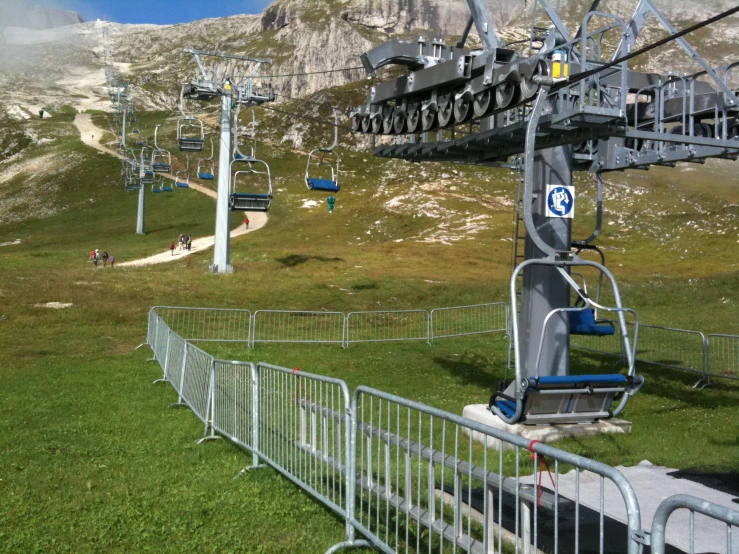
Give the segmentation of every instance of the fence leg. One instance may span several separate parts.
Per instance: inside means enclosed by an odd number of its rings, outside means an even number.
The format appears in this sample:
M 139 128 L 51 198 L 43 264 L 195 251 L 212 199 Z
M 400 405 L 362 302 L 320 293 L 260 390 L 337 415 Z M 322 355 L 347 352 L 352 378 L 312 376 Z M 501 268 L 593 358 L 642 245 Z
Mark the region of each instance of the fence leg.
M 163 368 L 163 374 L 162 378 L 157 379 L 152 383 L 155 384 L 162 382 L 166 382 L 168 381 L 166 373 L 167 373 L 167 364 L 168 366 L 170 348 L 172 331 L 170 330 L 167 337 L 167 345 L 164 364 L 162 370 Z
M 200 444 L 206 441 L 213 440 L 218 440 L 222 438 L 216 435 L 213 426 L 215 414 L 215 359 L 211 364 L 209 388 L 209 395 L 208 404 L 204 434 L 205 436 L 196 443 Z M 210 434 L 208 434 L 208 430 L 210 430 Z

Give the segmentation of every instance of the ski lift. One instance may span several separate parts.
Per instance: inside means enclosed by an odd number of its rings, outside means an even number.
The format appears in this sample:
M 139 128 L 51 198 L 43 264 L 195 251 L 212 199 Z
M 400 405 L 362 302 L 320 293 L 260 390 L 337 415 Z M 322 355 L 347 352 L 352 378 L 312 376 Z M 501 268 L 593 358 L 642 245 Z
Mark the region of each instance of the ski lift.
M 249 155 L 243 154 L 239 149 L 237 140 L 238 128 L 238 120 L 241 104 L 239 102 L 235 118 L 236 124 L 234 128 L 234 153 L 231 165 L 231 193 L 229 201 L 229 206 L 232 211 L 243 211 L 266 212 L 270 209 L 273 196 L 273 190 L 270 169 L 267 163 L 256 158 L 256 144 L 254 138 L 255 118 L 253 110 L 252 136 L 254 140 Z M 247 169 L 233 171 L 234 165 L 246 165 Z M 250 190 L 246 192 L 240 189 L 245 188 L 248 181 Z
M 157 136 L 158 130 L 161 125 L 157 125 L 155 128 L 154 141 L 154 149 L 152 152 L 151 160 L 153 171 L 157 173 L 170 173 L 172 169 L 171 155 L 170 152 L 159 147 L 157 141 Z
M 184 109 L 184 90 L 186 85 L 183 85 L 180 96 L 180 109 L 182 116 L 177 123 L 177 140 L 180 151 L 199 152 L 203 150 L 205 142 L 205 133 L 202 121 L 192 115 L 188 115 Z
M 338 180 L 340 160 L 334 149 L 338 146 L 338 116 L 336 107 L 332 107 L 334 119 L 334 141 L 332 146 L 315 149 L 309 153 L 306 167 L 305 178 L 306 185 L 309 190 L 332 192 L 338 192 L 340 188 Z
M 189 158 L 187 158 L 187 162 L 186 169 L 178 171 L 175 176 L 175 183 L 178 188 L 189 188 Z
M 215 180 L 215 164 L 213 160 L 214 154 L 214 148 L 212 139 L 210 140 L 211 146 L 211 155 L 209 158 L 203 159 L 198 162 L 197 174 L 200 179 L 207 180 Z
M 170 181 L 166 179 L 163 179 L 161 183 L 161 188 L 162 192 L 170 193 L 174 190 L 172 186 Z
M 157 178 L 152 180 L 152 185 L 151 189 L 152 193 L 159 193 L 163 192 L 163 188 L 162 185 L 163 179 L 160 177 Z

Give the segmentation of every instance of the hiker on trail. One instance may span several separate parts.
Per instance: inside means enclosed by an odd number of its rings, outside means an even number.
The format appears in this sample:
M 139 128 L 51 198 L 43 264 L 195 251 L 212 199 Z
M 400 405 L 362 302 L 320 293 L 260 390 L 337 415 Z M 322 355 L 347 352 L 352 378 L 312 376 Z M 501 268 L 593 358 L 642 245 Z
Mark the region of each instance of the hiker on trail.
M 182 234 L 180 234 L 178 239 L 179 249 L 182 250 L 184 241 L 184 235 Z
M 249 220 L 248 216 L 245 216 L 245 221 L 244 221 L 246 229 L 250 228 L 249 227 L 250 220 Z
M 94 261 L 93 260 L 95 256 L 95 250 L 92 250 L 90 253 L 90 261 Z
M 93 253 L 92 261 L 93 263 L 93 269 L 97 269 L 99 257 L 99 251 L 96 249 Z
M 176 242 L 172 242 L 170 246 L 171 255 L 174 256 L 175 248 L 176 248 L 175 243 Z
M 103 261 L 104 267 L 107 267 L 107 263 L 109 258 L 109 255 L 107 251 L 104 251 L 102 255 L 102 259 Z
M 94 134 L 91 135 L 93 142 L 94 140 Z
M 191 251 L 192 241 L 192 237 L 188 235 L 187 240 L 187 250 L 190 251 Z
M 114 256 L 111 255 L 109 258 L 110 264 L 111 269 L 115 268 L 114 267 L 115 260 Z

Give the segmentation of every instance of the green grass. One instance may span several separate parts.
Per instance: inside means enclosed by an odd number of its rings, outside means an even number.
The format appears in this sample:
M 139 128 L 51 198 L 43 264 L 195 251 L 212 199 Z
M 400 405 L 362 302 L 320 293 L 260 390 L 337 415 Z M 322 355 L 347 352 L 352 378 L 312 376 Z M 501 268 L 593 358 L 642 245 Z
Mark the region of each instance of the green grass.
M 369 154 L 341 151 L 344 172 L 336 212 L 329 217 L 323 195 L 307 192 L 303 183 L 304 158 L 279 142 L 260 146 L 275 175 L 276 200 L 266 228 L 231 242 L 234 275 L 209 275 L 212 249 L 171 264 L 138 269 L 92 270 L 86 257 L 92 248 L 106 249 L 122 261 L 162 252 L 181 231 L 198 237 L 214 233 L 214 201 L 191 190 L 177 190 L 171 195 L 147 195 L 147 236 L 135 236 L 136 194 L 127 194 L 119 182 L 120 162 L 81 145 L 69 114 L 26 124 L 54 142 L 26 149 L 29 159 L 51 153 L 74 160 L 56 174 L 37 177 L 22 174 L 2 186 L 20 196 L 30 179 L 44 179 L 45 201 L 55 208 L 52 215 L 24 213 L 21 223 L 0 225 L 0 243 L 20 238 L 22 244 L 0 247 L 0 430 L 0 552 L 320 552 L 342 538 L 342 522 L 269 469 L 251 472 L 234 482 L 232 478 L 251 458 L 220 442 L 194 446 L 203 428 L 187 410 L 166 409 L 175 398 L 170 388 L 150 385 L 160 372 L 145 350 L 131 351 L 145 338 L 147 310 L 154 304 L 287 309 L 357 310 L 423 308 L 505 300 L 510 261 L 510 209 L 494 199 L 513 199 L 514 177 L 504 172 L 473 168 L 446 180 L 457 167 L 374 160 Z M 712 169 L 726 176 L 714 184 L 678 170 L 612 179 L 649 187 L 643 195 L 626 194 L 608 203 L 603 243 L 627 304 L 638 309 L 644 322 L 737 334 L 739 273 L 736 263 L 736 190 L 723 165 Z M 252 351 L 220 345 L 210 349 L 223 357 L 275 363 L 342 378 L 353 388 L 362 383 L 457 413 L 469 402 L 486 402 L 497 379 L 505 376 L 505 341 L 481 337 L 438 341 L 432 346 L 415 343 L 353 345 L 347 350 L 329 346 L 259 346 Z M 690 390 L 696 376 L 643 366 L 647 384 L 630 402 L 624 416 L 635 424 L 632 435 L 561 442 L 558 446 L 610 464 L 633 464 L 645 459 L 671 467 L 728 473 L 739 467 L 737 385 L 720 381 L 703 391 Z M 448 183 L 427 196 L 452 214 L 438 219 L 413 210 L 389 211 L 384 204 L 419 183 Z M 490 216 L 481 232 L 451 243 L 418 242 L 454 217 L 482 215 Z M 608 363 L 577 355 L 573 364 L 584 371 L 608 371 Z M 584 201 L 576 232 L 586 234 L 593 206 Z M 450 185 L 485 202 L 485 206 L 448 194 Z M 730 229 L 727 234 L 703 233 L 687 225 L 686 218 L 711 229 Z M 163 114 L 141 114 L 141 124 L 152 130 Z M 174 150 L 172 121 L 162 127 L 163 142 Z M 63 311 L 35 306 L 52 301 L 74 304 Z M 653 237 L 658 227 L 674 235 L 666 244 Z M 307 199 L 319 200 L 318 208 L 301 208 Z M 593 192 L 583 181 L 583 195 Z

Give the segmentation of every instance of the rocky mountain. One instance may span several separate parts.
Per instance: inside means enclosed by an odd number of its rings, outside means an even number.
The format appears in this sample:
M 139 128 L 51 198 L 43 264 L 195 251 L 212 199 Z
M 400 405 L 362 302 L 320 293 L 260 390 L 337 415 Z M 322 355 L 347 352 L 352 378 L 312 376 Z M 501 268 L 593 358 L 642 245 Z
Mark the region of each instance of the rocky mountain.
M 50 7 L 39 6 L 20 0 L 12 0 L 8 2 L 0 2 L 0 27 L 19 27 L 40 30 L 44 30 L 79 24 L 84 22 L 81 16 L 76 12 Z
M 123 79 L 131 82 L 131 93 L 139 107 L 174 109 L 181 83 L 195 76 L 196 67 L 191 58 L 181 53 L 186 46 L 273 58 L 273 66 L 264 69 L 266 73 L 280 75 L 272 80 L 282 100 L 307 97 L 340 87 L 352 102 L 362 97 L 366 88 L 364 71 L 360 69 L 359 54 L 395 36 L 415 40 L 419 35 L 453 41 L 460 36 L 469 15 L 466 0 L 276 0 L 260 14 L 201 20 L 179 25 L 125 25 L 99 22 L 79 24 L 61 29 L 34 31 L 7 29 L 4 48 L 0 48 L 0 100 L 10 104 L 24 101 L 30 109 L 54 102 L 68 103 L 83 109 L 106 107 L 103 64 L 103 28 L 107 28 L 115 65 Z M 499 34 L 507 41 L 524 39 L 530 34 L 532 2 L 525 6 L 518 0 L 485 0 Z M 736 15 L 688 38 L 712 64 L 722 63 L 725 53 L 735 48 L 739 35 Z M 734 0 L 655 0 L 657 4 L 679 29 L 701 20 L 730 6 Z M 662 71 L 696 71 L 698 66 L 674 44 L 638 61 L 644 68 Z M 592 0 L 561 0 L 560 14 L 572 32 L 577 29 Z M 636 0 L 603 0 L 599 8 L 628 20 L 636 5 Z M 653 19 L 639 40 L 641 45 L 666 34 Z M 537 27 L 548 24 L 538 10 Z M 612 48 L 620 37 L 615 31 L 610 39 Z M 285 77 L 281 75 L 322 72 L 326 73 Z M 23 93 L 17 94 L 20 83 Z

